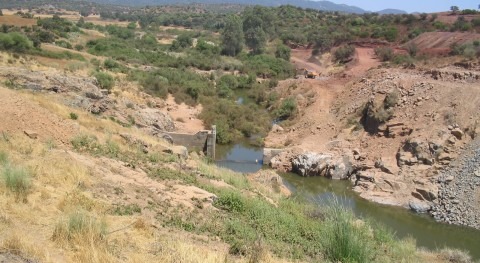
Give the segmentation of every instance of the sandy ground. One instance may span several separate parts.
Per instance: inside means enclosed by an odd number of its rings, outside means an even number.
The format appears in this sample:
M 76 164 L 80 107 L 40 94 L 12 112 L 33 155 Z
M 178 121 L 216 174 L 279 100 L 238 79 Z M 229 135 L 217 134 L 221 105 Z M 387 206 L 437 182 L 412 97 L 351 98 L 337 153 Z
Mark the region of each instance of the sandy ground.
M 167 109 L 168 113 L 174 121 L 177 132 L 183 133 L 194 134 L 201 130 L 205 129 L 203 122 L 197 116 L 201 113 L 202 109 L 202 105 L 197 105 L 199 106 L 193 107 L 189 106 L 183 103 L 179 104 L 176 103 L 173 96 L 170 94 L 166 101 L 167 103 Z

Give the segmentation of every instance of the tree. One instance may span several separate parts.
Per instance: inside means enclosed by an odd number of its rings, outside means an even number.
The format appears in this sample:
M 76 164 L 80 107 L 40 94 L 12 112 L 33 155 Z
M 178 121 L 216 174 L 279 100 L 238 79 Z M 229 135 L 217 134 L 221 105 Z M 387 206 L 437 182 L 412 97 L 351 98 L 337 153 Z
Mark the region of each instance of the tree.
M 261 54 L 265 47 L 268 38 L 272 39 L 275 35 L 276 30 L 275 25 L 275 17 L 269 9 L 264 7 L 257 6 L 245 10 L 244 14 L 243 27 L 245 38 L 246 45 L 251 49 L 253 54 Z
M 275 55 L 277 58 L 280 58 L 285 60 L 288 61 L 290 60 L 291 50 L 288 46 L 280 44 L 281 45 L 278 45 L 276 50 Z
M 83 10 L 80 10 L 80 13 L 81 17 L 88 17 L 90 14 L 90 10 L 85 9 L 81 9 Z
M 267 39 L 265 33 L 261 27 L 254 27 L 256 28 L 251 28 L 246 31 L 245 32 L 245 41 L 247 46 L 251 49 L 253 54 L 259 54 L 263 53 L 266 43 Z
M 243 50 L 244 39 L 242 23 L 238 16 L 232 15 L 227 20 L 224 28 L 221 33 L 222 47 L 222 53 L 229 56 L 235 56 Z
M 451 6 L 450 9 L 452 12 L 454 14 L 459 11 L 459 7 L 457 6 Z

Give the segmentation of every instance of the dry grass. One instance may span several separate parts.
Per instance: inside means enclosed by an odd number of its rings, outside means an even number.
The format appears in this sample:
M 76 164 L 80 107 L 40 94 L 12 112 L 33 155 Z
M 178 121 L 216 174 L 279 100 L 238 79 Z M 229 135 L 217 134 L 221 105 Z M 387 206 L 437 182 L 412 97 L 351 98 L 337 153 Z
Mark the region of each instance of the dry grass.
M 25 240 L 14 233 L 10 233 L 1 243 L 0 249 L 8 252 L 12 254 L 36 260 L 45 260 L 45 253 L 41 246 L 36 245 Z
M 16 26 L 20 27 L 25 26 L 32 26 L 37 24 L 37 22 L 35 19 L 31 19 L 23 18 L 19 16 L 15 15 L 3 15 L 5 16 L 0 16 L 0 24 L 3 24 Z
M 75 261 L 80 262 L 115 262 L 114 256 L 110 253 L 106 237 L 107 231 L 106 224 L 103 220 L 99 220 L 81 211 L 73 212 L 66 218 L 61 220 L 55 227 L 52 238 L 56 242 L 63 247 L 67 248 L 74 248 L 75 253 L 74 256 Z

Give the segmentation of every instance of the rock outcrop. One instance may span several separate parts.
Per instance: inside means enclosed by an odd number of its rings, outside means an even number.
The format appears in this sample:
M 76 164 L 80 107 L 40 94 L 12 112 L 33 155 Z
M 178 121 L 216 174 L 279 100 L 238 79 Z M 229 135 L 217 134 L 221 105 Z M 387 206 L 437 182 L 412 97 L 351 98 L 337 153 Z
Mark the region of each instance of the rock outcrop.
M 330 154 L 322 154 L 309 152 L 309 153 L 300 154 L 292 160 L 292 171 L 302 176 L 324 176 L 330 178 L 339 180 L 343 180 L 348 179 L 353 169 L 350 161 L 348 157 L 336 157 Z

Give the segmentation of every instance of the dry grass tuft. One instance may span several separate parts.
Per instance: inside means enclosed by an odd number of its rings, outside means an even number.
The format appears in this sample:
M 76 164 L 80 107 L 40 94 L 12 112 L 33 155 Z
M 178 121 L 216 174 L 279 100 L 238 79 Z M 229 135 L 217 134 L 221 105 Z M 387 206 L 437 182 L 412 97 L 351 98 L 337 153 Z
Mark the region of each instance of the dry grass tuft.
M 27 202 L 27 197 L 30 191 L 32 185 L 30 177 L 31 178 L 30 174 L 26 169 L 22 167 L 18 167 L 8 164 L 1 170 L 1 175 L 4 181 L 6 188 L 15 195 L 15 200 L 20 201 Z
M 64 243 L 81 244 L 86 243 L 94 245 L 97 245 L 105 243 L 106 227 L 106 223 L 102 221 L 99 221 L 93 217 L 89 216 L 86 212 L 81 211 L 77 211 L 69 215 L 67 219 L 63 220 L 56 225 L 53 235 L 52 239 L 60 243 Z
M 12 254 L 16 255 L 35 260 L 41 260 L 45 258 L 45 254 L 43 250 L 42 251 L 42 246 L 36 246 L 32 244 L 29 244 L 22 239 L 22 238 L 15 234 L 11 234 L 3 240 L 1 244 L 0 249 L 8 252 Z
M 473 262 L 470 257 L 468 253 L 458 249 L 454 249 L 447 248 L 443 249 L 439 252 L 439 257 L 447 262 L 454 263 L 469 263 Z

